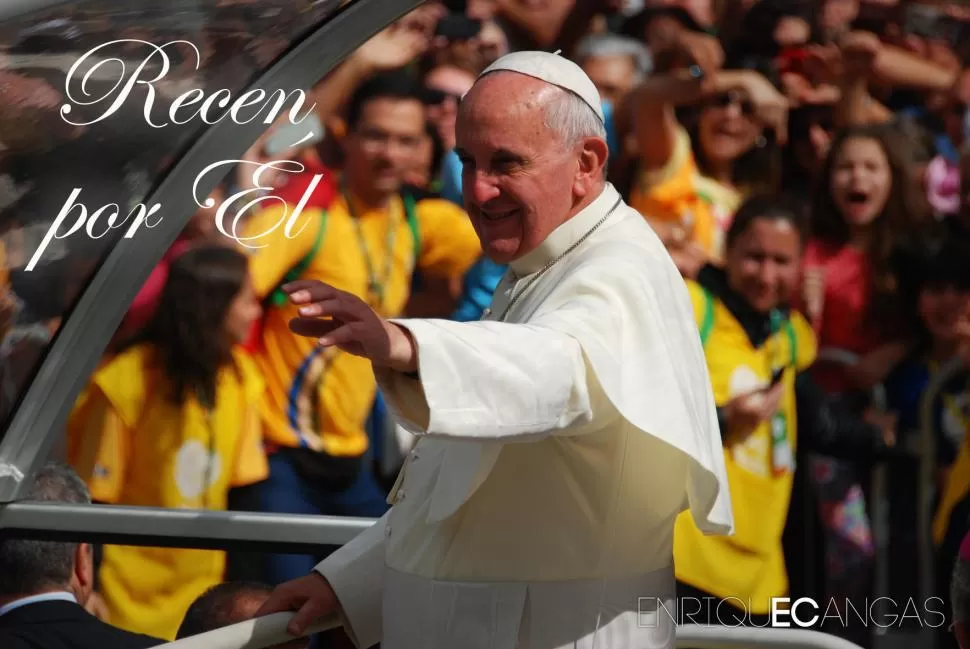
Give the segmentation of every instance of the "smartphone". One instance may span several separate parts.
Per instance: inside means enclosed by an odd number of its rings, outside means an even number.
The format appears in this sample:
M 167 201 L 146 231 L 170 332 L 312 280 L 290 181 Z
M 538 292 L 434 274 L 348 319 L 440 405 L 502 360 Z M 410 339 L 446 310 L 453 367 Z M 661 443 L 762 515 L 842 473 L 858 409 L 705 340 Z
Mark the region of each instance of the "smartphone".
M 785 369 L 784 367 L 780 367 L 775 370 L 772 375 L 769 387 L 775 387 L 782 379 L 784 375 Z
M 941 31 L 944 27 L 943 14 L 934 7 L 922 5 L 910 5 L 906 8 L 903 29 L 903 33 L 925 38 L 938 38 L 942 36 Z
M 784 48 L 779 54 L 776 60 L 776 65 L 780 74 L 788 73 L 803 74 L 806 60 L 809 54 L 807 48 L 801 47 L 795 47 L 793 48 Z

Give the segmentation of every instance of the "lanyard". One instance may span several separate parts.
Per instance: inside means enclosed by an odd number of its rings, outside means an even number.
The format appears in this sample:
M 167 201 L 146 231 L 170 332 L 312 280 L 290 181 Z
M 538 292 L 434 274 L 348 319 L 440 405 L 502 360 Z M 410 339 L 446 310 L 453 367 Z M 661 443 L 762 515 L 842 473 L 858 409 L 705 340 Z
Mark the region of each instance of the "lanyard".
M 773 475 L 778 477 L 794 471 L 795 467 L 794 451 L 789 435 L 789 423 L 783 405 L 770 421 L 771 451 L 771 467 Z M 796 355 L 796 343 L 790 321 L 786 323 L 779 310 L 773 310 L 770 315 L 770 335 L 766 345 L 769 376 L 773 378 L 776 371 L 786 371 L 788 362 L 783 359 L 780 366 L 776 366 L 781 346 L 778 336 L 783 328 L 787 328 L 789 341 L 791 348 L 791 362 L 794 370 Z
M 343 192 L 345 202 L 347 206 L 348 213 L 354 225 L 357 238 L 366 265 L 368 277 L 367 292 L 368 302 L 374 307 L 383 307 L 386 286 L 390 278 L 393 266 L 394 245 L 397 231 L 397 225 L 393 218 L 388 225 L 385 243 L 385 256 L 383 272 L 383 278 L 379 278 L 377 270 L 373 262 L 371 252 L 364 235 L 360 220 L 355 212 L 349 192 Z

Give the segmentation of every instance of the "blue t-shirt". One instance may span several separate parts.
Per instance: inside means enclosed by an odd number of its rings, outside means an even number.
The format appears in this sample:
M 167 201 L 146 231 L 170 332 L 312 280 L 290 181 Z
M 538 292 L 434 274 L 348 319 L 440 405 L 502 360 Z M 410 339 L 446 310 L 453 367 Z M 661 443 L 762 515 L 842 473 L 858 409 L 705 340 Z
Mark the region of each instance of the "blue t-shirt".
M 506 271 L 506 266 L 495 263 L 486 257 L 482 257 L 466 274 L 464 278 L 462 295 L 457 308 L 452 317 L 457 321 L 467 322 L 481 319 L 482 314 L 491 302 L 493 294 Z

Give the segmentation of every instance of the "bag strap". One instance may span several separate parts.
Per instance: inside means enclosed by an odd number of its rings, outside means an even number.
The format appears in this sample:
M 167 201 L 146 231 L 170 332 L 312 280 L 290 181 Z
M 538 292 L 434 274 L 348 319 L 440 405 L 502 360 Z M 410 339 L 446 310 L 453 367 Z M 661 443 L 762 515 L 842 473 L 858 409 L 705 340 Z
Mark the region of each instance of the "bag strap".
M 288 271 L 281 282 L 272 293 L 270 297 L 271 304 L 277 307 L 284 307 L 288 301 L 288 297 L 282 289 L 283 285 L 295 281 L 301 277 L 308 268 L 322 247 L 328 219 L 328 212 L 324 208 L 321 212 L 321 222 L 311 250 L 292 268 Z M 420 257 L 420 232 L 415 199 L 409 194 L 403 194 L 403 201 L 405 214 L 413 240 L 415 260 Z
M 406 193 L 402 196 L 404 206 L 405 214 L 413 239 L 413 245 L 415 265 L 420 257 L 420 252 L 421 242 L 419 222 L 417 218 L 417 206 L 416 201 L 412 195 Z
M 700 335 L 702 346 L 706 346 L 707 341 L 713 329 L 714 321 L 714 313 L 715 305 L 713 296 L 706 288 L 701 287 L 704 299 L 704 313 L 700 329 Z
M 278 307 L 282 307 L 286 305 L 288 301 L 288 296 L 282 289 L 283 285 L 294 281 L 300 278 L 310 265 L 322 246 L 327 225 L 328 213 L 325 209 L 321 211 L 320 226 L 310 251 L 293 267 L 288 271 L 279 285 L 275 288 L 270 297 L 271 305 Z
M 797 360 L 798 356 L 797 351 L 797 337 L 790 318 L 785 322 L 785 328 L 789 342 L 790 350 L 790 360 L 791 366 L 797 373 Z

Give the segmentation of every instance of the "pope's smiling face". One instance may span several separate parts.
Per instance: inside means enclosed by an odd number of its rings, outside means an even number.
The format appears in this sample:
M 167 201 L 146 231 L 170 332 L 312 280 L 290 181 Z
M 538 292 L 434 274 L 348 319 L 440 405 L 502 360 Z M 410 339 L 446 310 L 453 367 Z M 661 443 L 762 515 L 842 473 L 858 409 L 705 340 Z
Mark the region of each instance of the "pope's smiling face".
M 532 251 L 554 230 L 575 212 L 578 204 L 586 197 L 595 197 L 602 182 L 602 165 L 605 161 L 605 143 L 599 144 L 589 137 L 570 145 L 546 124 L 546 106 L 562 97 L 562 90 L 531 77 L 503 70 L 481 78 L 463 99 L 458 114 L 456 151 L 463 164 L 463 190 L 465 207 L 479 236 L 485 254 L 497 263 L 506 264 Z

